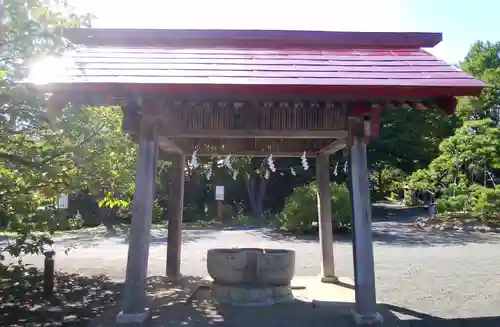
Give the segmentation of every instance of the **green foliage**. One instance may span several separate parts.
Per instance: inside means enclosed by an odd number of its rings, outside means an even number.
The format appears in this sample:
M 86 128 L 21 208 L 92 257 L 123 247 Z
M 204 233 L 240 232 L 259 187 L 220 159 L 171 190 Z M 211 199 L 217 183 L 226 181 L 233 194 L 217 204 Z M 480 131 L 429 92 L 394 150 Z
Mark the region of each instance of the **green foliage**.
M 458 211 L 464 211 L 478 214 L 486 220 L 498 220 L 498 213 L 500 208 L 498 180 L 496 176 L 500 171 L 500 43 L 476 42 L 471 48 L 466 58 L 461 64 L 462 68 L 490 85 L 477 98 L 461 98 L 456 112 L 463 123 L 452 136 L 444 140 L 439 147 L 439 155 L 430 164 L 427 168 L 416 171 L 408 179 L 406 185 L 410 195 L 422 190 L 429 190 L 437 194 L 439 192 L 441 196 L 437 201 L 436 206 L 439 213 Z
M 435 159 L 431 163 L 427 169 L 418 170 L 410 176 L 406 184 L 410 192 L 426 189 L 435 192 L 442 188 L 441 185 L 447 185 L 448 195 L 454 195 L 458 192 L 463 194 L 471 185 L 479 183 L 487 183 L 489 179 L 489 172 L 500 168 L 500 128 L 494 125 L 490 119 L 482 119 L 484 120 L 469 121 L 465 122 L 464 125 L 457 129 L 454 135 L 440 143 L 440 155 Z M 450 190 L 455 191 L 450 193 Z
M 471 48 L 465 59 L 461 64 L 461 68 L 488 84 L 488 87 L 483 90 L 479 98 L 465 98 L 461 99 L 457 110 L 457 115 L 464 121 L 489 118 L 497 124 L 500 122 L 500 64 L 500 42 L 489 42 L 477 41 Z
M 442 213 L 451 211 L 452 212 L 465 211 L 467 205 L 468 199 L 467 201 L 467 196 L 463 194 L 459 194 L 459 195 L 441 198 L 436 201 L 436 209 L 438 213 Z
M 406 174 L 410 174 L 418 169 L 425 168 L 439 153 L 439 145 L 441 141 L 453 134 L 453 129 L 456 125 L 456 119 L 447 116 L 439 109 L 424 110 L 401 109 L 394 110 L 390 109 L 381 110 L 380 134 L 379 138 L 370 141 L 369 148 L 368 157 L 372 172 L 381 170 L 387 167 L 400 170 Z
M 491 188 L 484 187 L 476 184 L 470 187 L 467 194 L 460 194 L 452 196 L 448 196 L 437 200 L 436 207 L 438 213 L 453 212 L 469 212 L 477 214 L 486 221 L 496 222 L 496 223 L 500 222 L 500 186 L 498 186 Z
M 1 215 L 12 221 L 19 235 L 15 243 L 5 249 L 13 254 L 26 253 L 37 253 L 43 244 L 50 241 L 44 236 L 40 237 L 31 234 L 34 228 L 49 230 L 55 223 L 53 205 L 56 196 L 69 184 L 68 176 L 75 171 L 68 155 L 59 146 L 61 131 L 51 119 L 51 114 L 47 107 L 47 97 L 35 92 L 22 82 L 27 76 L 31 65 L 42 57 L 58 55 L 70 46 L 61 36 L 61 26 L 79 26 L 88 22 L 89 17 L 72 15 L 56 1 L 36 1 L 7 0 L 2 3 L 3 16 L 0 43 L 4 45 L 1 52 L 0 80 L 0 95 L 2 102 L 0 109 L 0 209 Z
M 404 173 L 401 169 L 392 167 L 387 165 L 376 165 L 372 170 L 371 176 L 371 180 L 374 182 L 373 187 L 373 200 L 381 199 L 392 194 L 398 194 L 400 189 L 402 188 L 406 177 Z
M 50 242 L 48 235 L 56 229 L 79 225 L 55 208 L 54 204 L 61 193 L 88 193 L 103 204 L 112 207 L 128 204 L 133 182 L 133 164 L 135 160 L 135 149 L 121 131 L 121 112 L 119 108 L 82 108 L 69 106 L 58 112 L 50 106 L 50 95 L 38 92 L 25 81 L 33 67 L 44 58 L 58 57 L 72 45 L 61 36 L 62 28 L 88 26 L 91 16 L 76 16 L 63 1 L 39 1 L 5 0 L 3 4 L 2 38 L 0 43 L 8 46 L 2 47 L 0 72 L 2 77 L 0 84 L 0 95 L 2 102 L 0 109 L 0 212 L 3 228 L 8 224 L 9 229 L 17 233 L 18 237 L 15 243 L 0 251 L 8 251 L 15 256 L 21 253 L 38 253 L 44 243 Z M 33 231 L 47 232 L 41 234 Z
M 318 212 L 317 203 L 317 184 L 314 182 L 309 184 L 295 188 L 292 194 L 286 199 L 284 208 L 278 216 L 278 221 L 281 227 L 289 231 L 300 233 L 310 233 L 317 229 Z M 332 216 L 333 228 L 336 230 L 350 230 L 352 225 L 351 218 L 352 213 L 348 188 L 343 184 L 331 183 L 332 191 Z
M 496 186 L 495 188 L 483 188 L 482 192 L 477 192 L 475 203 L 473 210 L 477 213 L 481 214 L 485 219 L 497 222 L 500 222 L 500 186 Z

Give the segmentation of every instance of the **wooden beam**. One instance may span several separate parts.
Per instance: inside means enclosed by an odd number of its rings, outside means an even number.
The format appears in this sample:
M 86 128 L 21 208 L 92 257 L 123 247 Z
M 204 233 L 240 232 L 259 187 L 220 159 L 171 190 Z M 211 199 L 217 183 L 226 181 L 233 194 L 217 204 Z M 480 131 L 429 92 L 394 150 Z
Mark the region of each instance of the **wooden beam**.
M 344 136 L 344 138 L 340 138 L 331 143 L 322 149 L 320 151 L 321 154 L 332 154 L 336 152 L 341 150 L 347 146 L 347 140 Z
M 182 131 L 171 131 L 167 130 L 161 134 L 166 137 L 187 138 L 200 138 L 223 139 L 237 138 L 238 139 L 246 139 L 250 138 L 255 139 L 263 138 L 276 139 L 324 139 L 343 138 L 347 137 L 348 133 L 346 130 L 265 130 L 245 130 L 242 129 L 238 130 L 204 130 Z
M 248 156 L 259 157 L 267 157 L 272 154 L 273 157 L 301 157 L 303 154 L 303 152 L 283 152 L 261 151 L 240 151 L 238 152 L 218 152 L 214 153 L 202 152 L 197 152 L 196 156 L 223 156 L 230 155 L 234 157 Z M 318 151 L 306 152 L 306 157 L 314 157 L 318 155 Z
M 161 149 L 167 152 L 175 153 L 180 154 L 184 154 L 184 151 L 176 144 L 171 140 L 163 136 L 160 136 L 158 139 L 158 144 Z

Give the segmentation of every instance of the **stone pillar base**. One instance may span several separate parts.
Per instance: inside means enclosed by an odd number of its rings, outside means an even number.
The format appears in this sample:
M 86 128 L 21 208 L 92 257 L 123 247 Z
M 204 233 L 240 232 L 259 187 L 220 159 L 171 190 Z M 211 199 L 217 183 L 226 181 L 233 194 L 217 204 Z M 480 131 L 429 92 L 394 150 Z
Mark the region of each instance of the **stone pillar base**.
M 211 289 L 211 295 L 217 302 L 238 306 L 267 306 L 279 303 L 292 301 L 295 299 L 292 293 L 291 285 L 279 286 L 264 286 L 260 287 L 256 286 L 255 287 L 243 285 L 224 285 L 213 282 Z
M 322 283 L 326 283 L 335 284 L 339 282 L 339 280 L 337 276 L 321 276 L 321 279 L 320 279 Z
M 181 274 L 171 275 L 167 274 L 166 276 L 166 280 L 169 282 L 173 283 L 177 283 L 183 280 L 183 275 Z
M 149 308 L 145 308 L 143 312 L 130 314 L 131 313 L 125 313 L 122 311 L 117 314 L 116 319 L 116 323 L 119 324 L 141 323 L 143 323 L 150 316 L 150 312 Z
M 358 325 L 367 325 L 382 324 L 384 320 L 382 315 L 381 314 L 377 312 L 369 315 L 357 313 L 356 311 L 352 310 L 351 313 L 352 313 L 353 321 Z

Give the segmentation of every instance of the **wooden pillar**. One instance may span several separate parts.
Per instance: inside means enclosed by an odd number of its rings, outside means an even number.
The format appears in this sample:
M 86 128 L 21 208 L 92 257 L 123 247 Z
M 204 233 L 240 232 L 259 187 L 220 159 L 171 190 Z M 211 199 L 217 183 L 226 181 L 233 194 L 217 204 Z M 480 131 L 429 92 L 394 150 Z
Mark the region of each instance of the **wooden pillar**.
M 174 280 L 178 280 L 181 276 L 180 272 L 181 254 L 181 243 L 182 223 L 183 209 L 184 187 L 185 165 L 185 155 L 173 154 L 171 158 L 172 165 L 170 169 L 170 191 L 168 203 L 168 210 L 169 220 L 167 240 L 167 249 L 166 272 L 168 277 Z
M 335 275 L 334 265 L 333 242 L 332 220 L 331 213 L 331 191 L 329 165 L 329 155 L 325 154 L 320 154 L 316 159 L 316 172 L 317 190 L 318 212 L 319 235 L 321 247 L 322 260 L 321 269 L 321 281 L 327 283 L 334 283 L 338 281 L 338 279 Z
M 373 243 L 372 236 L 371 213 L 371 204 L 369 186 L 369 176 L 367 164 L 367 156 L 363 117 L 349 117 L 350 161 L 350 168 L 351 200 L 353 208 L 353 224 L 354 228 L 353 237 L 353 250 L 355 285 L 355 292 L 356 308 L 352 315 L 357 324 L 369 324 L 382 322 L 382 317 L 377 311 L 374 266 Z
M 139 151 L 136 169 L 136 178 L 132 208 L 132 216 L 129 239 L 129 243 L 127 264 L 122 305 L 122 311 L 117 315 L 116 319 L 117 323 L 141 323 L 149 316 L 149 310 L 146 301 L 146 282 L 149 253 L 150 235 L 154 196 L 157 153 L 157 128 L 156 121 L 148 119 L 143 119 L 141 123 L 140 132 Z

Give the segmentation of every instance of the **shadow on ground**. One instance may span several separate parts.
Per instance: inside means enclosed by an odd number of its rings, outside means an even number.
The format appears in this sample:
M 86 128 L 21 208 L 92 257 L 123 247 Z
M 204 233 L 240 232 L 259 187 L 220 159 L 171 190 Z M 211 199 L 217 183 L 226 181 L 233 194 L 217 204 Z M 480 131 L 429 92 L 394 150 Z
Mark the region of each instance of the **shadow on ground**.
M 292 303 L 280 304 L 269 307 L 260 307 L 244 308 L 217 304 L 210 298 L 208 284 L 196 277 L 185 277 L 180 283 L 174 284 L 162 278 L 158 278 L 151 280 L 149 290 L 151 298 L 151 318 L 140 326 L 157 327 L 180 326 L 193 327 L 224 326 L 231 327 L 235 326 L 250 327 L 258 326 L 263 327 L 298 327 L 309 326 L 316 327 L 337 326 L 341 327 L 356 326 L 352 320 L 351 311 L 355 306 L 350 303 L 330 303 L 313 306 L 311 302 L 297 300 Z M 393 327 L 463 327 L 467 326 L 488 327 L 499 327 L 500 317 L 464 319 L 443 319 L 392 305 L 381 304 L 378 309 L 383 315 L 385 320 L 382 326 Z M 108 312 L 94 321 L 90 326 L 116 326 L 115 321 L 116 309 Z
M 389 304 L 384 304 L 386 312 L 394 313 L 395 315 L 390 314 L 385 324 L 383 324 L 389 326 L 408 327 L 495 327 L 500 326 L 500 317 L 485 317 L 467 318 L 445 319 L 419 312 Z
M 373 241 L 378 244 L 385 245 L 410 246 L 446 246 L 465 245 L 471 243 L 500 243 L 500 235 L 493 233 L 470 232 L 449 230 L 423 229 L 415 226 L 413 223 L 417 218 L 427 215 L 426 208 L 407 208 L 398 204 L 389 203 L 378 203 L 374 204 L 372 209 L 373 221 L 372 225 L 373 231 Z M 318 235 L 296 235 L 278 230 L 270 229 L 261 229 L 252 231 L 254 233 L 259 233 L 267 239 L 272 241 L 306 243 L 318 241 Z M 350 234 L 336 234 L 333 239 L 338 242 L 352 242 L 352 238 Z
M 488 243 L 493 244 L 500 243 L 500 238 L 497 234 L 446 230 L 422 229 L 409 224 L 381 224 L 373 223 L 373 238 L 374 242 L 381 244 L 397 245 L 402 246 L 445 246 L 464 245 L 472 243 Z
M 426 230 L 409 225 L 393 224 L 386 224 L 380 225 L 373 223 L 373 241 L 378 244 L 412 247 L 413 246 L 445 246 L 464 245 L 472 243 L 488 243 L 493 244 L 500 243 L 500 236 L 496 234 L 473 232 Z M 272 229 L 260 229 L 249 232 L 258 234 L 269 240 L 279 242 L 288 242 L 305 243 L 318 242 L 318 236 L 314 235 L 296 235 L 278 230 Z M 347 234 L 334 235 L 334 241 L 342 243 L 351 243 L 352 239 L 351 235 Z
M 55 288 L 54 295 L 49 297 L 43 295 L 43 272 L 35 268 L 20 266 L 14 266 L 8 267 L 0 266 L 0 326 L 34 326 L 85 326 L 97 315 L 115 306 L 120 290 L 120 284 L 111 282 L 104 276 L 88 277 L 71 274 L 57 273 L 54 280 Z
M 232 307 L 217 304 L 210 299 L 208 285 L 201 277 L 185 276 L 179 283 L 173 283 L 162 277 L 152 277 L 148 279 L 148 292 L 151 302 L 151 317 L 142 326 L 192 326 L 197 327 L 220 326 L 300 327 L 305 326 L 319 327 L 336 325 L 340 327 L 355 326 L 351 319 L 350 310 L 354 305 L 337 303 L 313 307 L 312 303 L 297 300 L 293 303 L 276 305 L 271 307 L 251 308 Z M 0 283 L 0 326 L 47 326 L 88 326 L 92 327 L 103 326 L 116 326 L 115 317 L 119 310 L 117 301 L 122 285 L 108 280 L 104 276 L 90 277 L 57 273 L 55 280 L 56 292 L 52 298 L 43 297 L 41 272 L 33 268 L 6 269 L 2 267 Z M 492 317 L 461 319 L 443 319 L 422 313 L 388 304 L 381 304 L 379 309 L 386 319 L 382 326 L 397 327 L 500 327 L 500 317 Z
M 411 222 L 415 220 L 420 217 L 428 215 L 428 209 L 421 207 L 406 207 L 399 203 L 389 202 L 377 202 L 372 205 L 372 219 L 374 222 L 381 221 L 407 222 Z
M 66 247 L 90 248 L 100 246 L 103 241 L 116 243 L 117 244 L 128 244 L 129 227 L 126 225 L 121 225 L 113 231 L 108 230 L 103 227 L 101 227 L 77 230 L 68 232 L 67 234 L 57 235 L 53 237 L 54 243 L 56 247 L 59 245 Z M 183 243 L 187 243 L 199 241 L 201 239 L 212 239 L 216 237 L 218 229 L 212 228 L 188 228 L 184 230 L 182 241 Z M 162 244 L 167 244 L 167 229 L 165 228 L 155 227 L 151 232 L 150 241 L 151 245 Z

